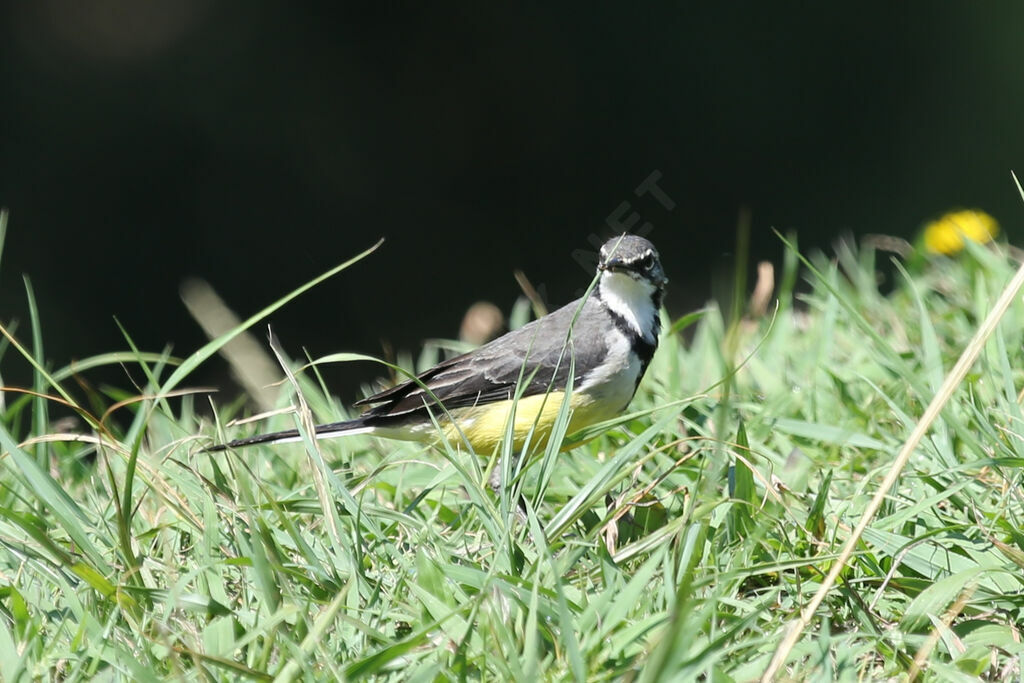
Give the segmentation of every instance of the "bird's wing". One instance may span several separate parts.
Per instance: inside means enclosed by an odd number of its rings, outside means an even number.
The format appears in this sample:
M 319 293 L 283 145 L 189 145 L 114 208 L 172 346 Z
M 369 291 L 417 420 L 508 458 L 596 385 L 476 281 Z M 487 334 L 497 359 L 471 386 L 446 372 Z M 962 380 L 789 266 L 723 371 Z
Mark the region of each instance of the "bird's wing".
M 590 300 L 583 304 L 578 300 L 542 318 L 505 335 L 475 350 L 442 362 L 412 380 L 359 401 L 356 405 L 373 405 L 365 417 L 398 416 L 436 406 L 439 400 L 447 410 L 512 399 L 520 382 L 526 382 L 521 396 L 540 394 L 565 385 L 571 368 L 575 367 L 575 376 L 580 379 L 587 368 L 595 367 L 608 352 L 601 334 L 594 334 L 593 325 L 582 322 L 600 309 Z M 569 326 L 573 327 L 572 343 L 567 345 Z M 585 334 L 586 344 L 579 343 Z

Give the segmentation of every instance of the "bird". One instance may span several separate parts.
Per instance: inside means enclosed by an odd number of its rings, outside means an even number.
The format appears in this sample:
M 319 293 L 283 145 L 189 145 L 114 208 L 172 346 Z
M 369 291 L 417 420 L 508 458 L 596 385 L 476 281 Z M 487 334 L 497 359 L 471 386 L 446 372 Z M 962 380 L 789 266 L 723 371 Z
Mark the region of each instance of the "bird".
M 480 455 L 492 455 L 511 430 L 513 451 L 545 447 L 564 401 L 569 396 L 568 434 L 623 413 L 632 400 L 658 346 L 661 327 L 660 310 L 668 281 L 655 246 L 643 237 L 624 233 L 605 242 L 598 253 L 597 282 L 581 298 L 475 349 L 443 361 L 405 382 L 355 402 L 355 406 L 368 408 L 359 417 L 316 426 L 313 435 L 317 440 L 359 434 L 409 441 L 463 443 Z M 262 444 L 276 444 L 303 440 L 297 428 L 243 438 L 208 447 L 205 451 L 220 451 Z

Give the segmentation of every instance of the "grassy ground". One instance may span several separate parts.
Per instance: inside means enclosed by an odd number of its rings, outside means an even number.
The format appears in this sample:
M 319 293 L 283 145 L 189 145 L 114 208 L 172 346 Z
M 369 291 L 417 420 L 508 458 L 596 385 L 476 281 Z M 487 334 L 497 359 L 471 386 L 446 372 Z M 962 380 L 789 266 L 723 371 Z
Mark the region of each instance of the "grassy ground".
M 217 426 L 196 413 L 208 398 L 187 392 L 188 374 L 223 342 L 219 340 L 183 360 L 130 350 L 94 361 L 130 363 L 149 386 L 79 399 L 71 369 L 37 370 L 34 393 L 4 392 L 0 446 L 0 674 L 3 681 L 109 679 L 663 680 L 749 680 L 761 677 L 791 621 L 813 596 L 932 396 L 1015 269 L 1003 251 L 974 248 L 957 259 L 924 260 L 893 272 L 891 293 L 879 293 L 874 252 L 843 247 L 799 270 L 804 295 L 793 297 L 797 257 L 784 268 L 777 314 L 731 326 L 712 308 L 694 322 L 688 342 L 668 333 L 632 408 L 639 412 L 580 448 L 538 456 L 511 488 L 496 496 L 484 487 L 486 463 L 457 450 L 353 438 L 210 455 L 199 448 L 224 438 L 294 425 L 291 413 L 253 425 L 225 426 L 242 402 L 220 407 Z M 1024 568 L 1022 414 L 1024 306 L 1017 300 L 890 492 L 780 671 L 785 679 L 1021 679 Z M 292 404 L 297 385 L 315 420 L 338 420 L 344 413 L 307 369 L 287 389 L 282 404 Z M 32 363 L 42 345 L 32 320 L 22 323 L 26 346 L 4 341 L 4 363 Z M 73 430 L 50 419 L 70 406 L 81 418 Z M 529 503 L 525 518 L 514 511 L 518 489 Z

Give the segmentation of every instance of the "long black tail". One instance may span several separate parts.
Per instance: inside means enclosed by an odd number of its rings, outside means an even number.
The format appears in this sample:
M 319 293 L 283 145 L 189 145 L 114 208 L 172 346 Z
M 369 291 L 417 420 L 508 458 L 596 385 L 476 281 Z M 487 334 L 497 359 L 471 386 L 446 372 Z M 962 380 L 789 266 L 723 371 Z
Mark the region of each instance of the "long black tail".
M 217 452 L 235 448 L 239 448 L 262 444 L 273 444 L 300 441 L 302 437 L 298 429 L 289 429 L 230 441 L 226 443 L 205 447 L 202 452 Z M 357 433 L 364 433 L 370 429 L 363 418 L 354 419 L 315 426 L 315 438 L 320 439 L 337 437 Z

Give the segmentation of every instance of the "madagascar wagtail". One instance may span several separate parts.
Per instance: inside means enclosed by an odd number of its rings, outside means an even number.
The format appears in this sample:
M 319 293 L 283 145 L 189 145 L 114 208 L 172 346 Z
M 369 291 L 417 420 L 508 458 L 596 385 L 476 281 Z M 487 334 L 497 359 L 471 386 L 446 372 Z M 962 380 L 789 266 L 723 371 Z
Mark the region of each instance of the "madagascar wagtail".
M 314 427 L 317 440 L 361 433 L 410 441 L 437 441 L 443 435 L 451 444 L 467 443 L 477 454 L 490 455 L 505 438 L 510 420 L 514 449 L 520 452 L 529 437 L 530 450 L 544 446 L 568 392 L 570 396 L 570 416 L 567 434 L 615 416 L 626 410 L 657 347 L 660 328 L 659 311 L 667 280 L 654 245 L 642 237 L 625 235 L 608 240 L 600 249 L 597 286 L 586 296 L 474 350 L 442 362 L 410 380 L 356 402 L 356 406 L 371 406 L 359 418 Z M 235 440 L 206 450 L 215 451 L 258 444 L 270 444 L 302 440 L 298 429 L 293 429 Z

